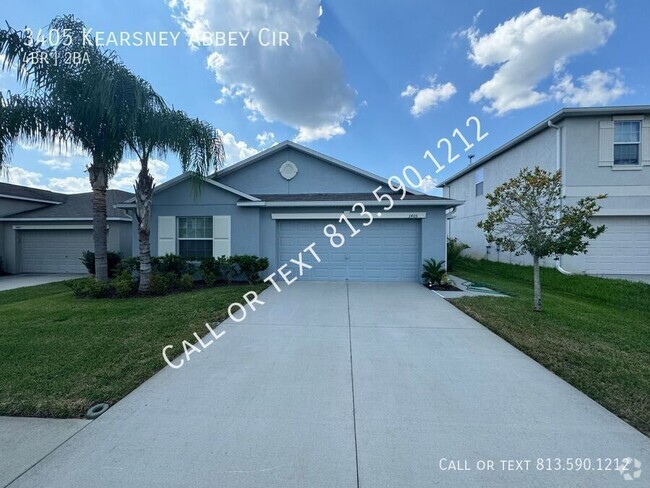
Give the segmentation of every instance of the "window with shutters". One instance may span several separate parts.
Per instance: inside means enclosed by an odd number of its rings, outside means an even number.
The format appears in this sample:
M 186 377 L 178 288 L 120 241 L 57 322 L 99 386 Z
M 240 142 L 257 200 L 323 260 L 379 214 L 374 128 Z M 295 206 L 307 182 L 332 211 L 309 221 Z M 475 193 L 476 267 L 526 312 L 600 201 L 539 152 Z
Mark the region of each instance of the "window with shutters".
M 180 256 L 197 259 L 213 256 L 213 217 L 178 217 L 178 251 Z
M 641 121 L 623 120 L 625 121 L 615 121 L 614 126 L 614 165 L 640 165 L 641 127 Z

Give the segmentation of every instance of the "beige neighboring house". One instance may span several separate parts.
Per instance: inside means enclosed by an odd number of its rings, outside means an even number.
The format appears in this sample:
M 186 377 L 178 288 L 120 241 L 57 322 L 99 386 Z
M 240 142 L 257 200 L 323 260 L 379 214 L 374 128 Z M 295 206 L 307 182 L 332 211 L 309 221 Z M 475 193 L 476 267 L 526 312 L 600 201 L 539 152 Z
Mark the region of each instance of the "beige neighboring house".
M 485 194 L 517 174 L 521 168 L 539 166 L 547 171 L 563 170 L 563 194 L 568 205 L 585 196 L 607 194 L 608 198 L 602 201 L 602 209 L 593 220 L 594 225 L 606 225 L 606 232 L 592 242 L 586 255 L 564 256 L 558 261 L 547 259 L 544 264 L 548 266 L 558 266 L 570 272 L 598 275 L 650 275 L 650 106 L 623 106 L 595 108 L 564 108 L 441 183 L 445 197 L 466 202 L 448 214 L 448 234 L 470 245 L 469 255 L 510 263 L 529 264 L 533 261 L 529 255 L 519 256 L 502 251 L 486 242 L 483 232 L 475 225 L 487 215 Z
M 45 274 L 52 273 L 83 273 L 87 272 L 80 260 L 82 251 L 94 249 L 92 227 L 92 193 L 64 194 L 0 182 L 0 254 L 4 271 L 12 274 L 25 273 Z M 133 196 L 133 194 L 118 190 L 107 190 L 108 250 L 121 253 L 125 256 L 131 256 L 131 218 L 123 210 L 115 208 L 115 205 Z

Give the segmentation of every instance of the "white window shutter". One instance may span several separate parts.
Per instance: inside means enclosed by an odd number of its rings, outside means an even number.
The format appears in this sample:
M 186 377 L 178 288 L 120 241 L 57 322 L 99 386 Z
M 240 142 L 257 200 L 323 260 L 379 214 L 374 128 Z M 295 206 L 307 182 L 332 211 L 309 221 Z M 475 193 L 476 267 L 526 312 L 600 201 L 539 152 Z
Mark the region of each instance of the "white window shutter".
M 642 121 L 641 142 L 641 154 L 642 164 L 645 166 L 650 166 L 650 121 L 647 117 Z
M 231 216 L 213 216 L 213 254 L 214 258 L 224 255 L 228 257 L 231 255 Z
M 166 254 L 176 254 L 176 216 L 158 216 L 158 256 L 162 256 Z
M 614 161 L 614 121 L 600 121 L 599 138 L 599 166 L 612 166 Z

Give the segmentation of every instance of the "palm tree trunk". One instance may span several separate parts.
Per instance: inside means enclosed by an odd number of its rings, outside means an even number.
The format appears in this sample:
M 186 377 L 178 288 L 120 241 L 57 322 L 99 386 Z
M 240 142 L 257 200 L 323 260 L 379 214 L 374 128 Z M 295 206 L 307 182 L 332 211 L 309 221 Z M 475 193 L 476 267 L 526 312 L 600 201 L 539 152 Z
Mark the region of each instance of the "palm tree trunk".
M 539 312 L 542 310 L 541 289 L 540 277 L 539 260 L 539 256 L 533 256 L 534 280 L 534 311 Z
M 108 181 L 107 180 L 106 173 L 99 161 L 93 158 L 93 164 L 87 168 L 93 193 L 93 231 L 95 262 L 95 277 L 98 281 L 107 282 L 108 278 L 107 243 L 108 232 L 107 227 L 106 194 Z
M 150 234 L 151 214 L 153 192 L 154 188 L 153 179 L 148 170 L 148 158 L 141 158 L 141 167 L 135 187 L 136 213 L 138 224 L 140 271 L 139 292 L 146 293 L 149 291 L 152 271 L 151 266 Z

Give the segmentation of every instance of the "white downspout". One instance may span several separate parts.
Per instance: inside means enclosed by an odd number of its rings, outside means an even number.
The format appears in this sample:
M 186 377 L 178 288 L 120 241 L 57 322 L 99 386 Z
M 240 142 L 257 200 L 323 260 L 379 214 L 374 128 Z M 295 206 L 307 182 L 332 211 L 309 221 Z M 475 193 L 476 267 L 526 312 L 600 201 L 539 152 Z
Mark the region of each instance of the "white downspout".
M 562 171 L 561 158 L 561 127 L 555 124 L 550 120 L 547 123 L 550 128 L 556 129 L 556 167 L 557 171 Z M 558 262 L 556 265 L 556 269 L 561 273 L 565 275 L 569 275 L 573 274 L 561 267 L 561 262 L 562 258 L 561 255 Z M 562 172 L 562 193 L 561 197 L 564 198 L 564 180 L 565 176 Z M 560 204 L 562 204 L 562 200 Z

